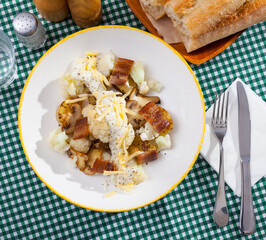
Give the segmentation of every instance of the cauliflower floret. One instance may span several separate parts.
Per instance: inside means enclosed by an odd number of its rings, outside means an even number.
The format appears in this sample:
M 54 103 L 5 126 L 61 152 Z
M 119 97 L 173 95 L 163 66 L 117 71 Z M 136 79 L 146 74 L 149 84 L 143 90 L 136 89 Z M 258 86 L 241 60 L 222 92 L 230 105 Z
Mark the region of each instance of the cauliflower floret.
M 88 152 L 91 145 L 91 141 L 87 138 L 81 138 L 79 139 L 75 139 L 77 140 L 71 139 L 70 142 L 70 146 L 75 150 L 81 153 L 86 153 Z
M 69 139 L 65 132 L 62 132 L 61 128 L 57 128 L 49 134 L 48 141 L 48 145 L 49 143 L 50 147 L 57 151 L 57 152 L 62 153 L 66 152 L 70 147 L 69 142 L 68 144 Z
M 158 147 L 159 151 L 164 149 L 168 149 L 171 148 L 171 141 L 170 136 L 171 135 L 167 134 L 164 136 L 159 136 L 155 141 Z
M 132 179 L 134 183 L 134 184 L 138 184 L 142 182 L 146 179 L 147 179 L 147 177 L 146 173 L 145 173 L 143 168 L 141 164 L 136 164 L 136 171 L 133 172 Z
M 105 54 L 101 57 L 97 58 L 97 70 L 103 74 L 104 76 L 108 77 L 110 74 L 111 70 L 113 70 L 115 62 L 115 55 L 111 52 Z
M 141 61 L 137 61 L 136 63 L 135 61 L 131 69 L 130 74 L 130 75 L 134 81 L 138 86 L 139 88 L 139 92 L 142 94 L 146 94 L 148 93 L 150 89 L 146 81 L 144 80 L 145 76 L 144 66 L 142 62 Z
M 61 84 L 62 94 L 64 98 L 67 98 L 71 96 L 75 96 L 84 93 L 84 86 L 83 82 L 77 79 L 74 79 L 72 78 L 70 73 L 65 73 L 61 79 Z
M 127 136 L 125 140 L 125 143 L 127 149 L 132 143 L 135 137 L 135 133 L 132 125 L 130 124 L 128 124 L 127 129 L 128 127 L 128 131 Z
M 73 159 L 72 157 L 68 158 L 68 163 L 69 167 L 74 168 L 78 166 L 76 164 L 77 160 L 77 156 L 73 156 Z
M 117 185 L 121 185 L 118 187 L 127 191 L 133 191 L 131 190 L 135 187 L 134 186 L 144 181 L 147 177 L 146 173 L 144 171 L 143 167 L 139 164 L 137 164 L 134 160 L 130 160 L 130 161 L 126 163 L 126 167 L 124 168 L 125 174 L 112 175 L 111 178 L 111 180 Z M 128 187 L 128 188 L 126 187 L 127 185 Z
M 107 161 L 111 160 L 111 154 L 108 152 L 103 152 L 102 157 L 103 160 L 107 160 Z
M 86 64 L 87 66 L 88 60 L 87 58 L 78 58 L 76 59 L 75 60 L 72 65 L 72 67 L 74 70 L 77 69 L 83 69 L 81 68 L 85 69 Z
M 159 135 L 147 121 L 144 126 L 138 130 L 138 132 L 140 135 L 141 140 L 143 141 L 152 140 L 154 139 Z
M 149 88 L 157 92 L 160 92 L 163 86 L 160 82 L 154 79 L 149 79 L 147 82 L 149 87 L 151 87 Z
M 104 118 L 100 121 L 97 119 L 99 116 L 96 111 L 94 106 L 90 104 L 89 104 L 82 110 L 82 114 L 85 118 L 87 116 L 88 123 L 89 127 L 89 131 L 92 133 L 93 137 L 105 143 L 108 143 L 110 140 L 110 130 L 108 125 Z
M 138 62 L 134 62 L 133 66 L 131 68 L 130 75 L 135 82 L 136 82 L 139 87 L 140 85 L 144 80 L 145 74 L 144 70 L 144 66 L 142 62 L 140 61 L 136 61 Z
M 135 185 L 141 183 L 139 182 L 143 182 L 147 177 L 146 173 L 144 171 L 143 166 L 142 168 L 141 164 L 137 164 L 136 162 L 132 160 L 127 163 L 127 170 L 128 174 L 132 179 L 132 180 Z
M 72 65 L 73 70 L 79 70 L 84 71 L 90 69 L 96 69 L 97 63 L 97 58 L 94 56 L 87 55 L 85 58 L 77 58 Z
M 146 81 L 145 80 L 143 81 L 142 82 L 139 86 L 139 92 L 142 94 L 147 94 L 148 93 L 150 89 Z

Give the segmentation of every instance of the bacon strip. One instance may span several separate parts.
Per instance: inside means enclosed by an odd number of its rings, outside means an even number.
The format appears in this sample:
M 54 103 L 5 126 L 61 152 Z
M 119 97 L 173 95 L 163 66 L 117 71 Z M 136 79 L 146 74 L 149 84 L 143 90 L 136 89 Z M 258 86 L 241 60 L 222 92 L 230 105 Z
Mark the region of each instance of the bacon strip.
M 109 161 L 104 160 L 99 158 L 97 158 L 94 163 L 92 168 L 91 169 L 92 172 L 97 173 L 104 173 L 104 171 L 115 171 L 116 169 L 116 168 L 115 164 Z
M 140 109 L 139 114 L 144 117 L 145 120 L 151 124 L 155 131 L 159 133 L 166 129 L 171 123 L 165 116 L 163 112 L 162 108 L 158 107 L 155 103 L 151 102 L 148 102 L 144 107 Z
M 139 164 L 146 163 L 156 160 L 158 158 L 157 151 L 155 150 L 150 150 L 152 151 L 148 151 L 141 154 L 137 156 L 137 158 L 136 162 Z
M 127 82 L 130 71 L 134 61 L 128 59 L 122 58 L 118 58 L 116 62 L 111 76 L 110 77 L 109 81 L 111 84 L 118 85 L 125 85 L 126 81 Z
M 78 120 L 77 120 L 74 131 L 73 135 L 73 139 L 75 140 L 78 139 L 83 138 L 89 135 L 89 129 L 87 119 L 87 117 L 83 117 L 85 118 L 82 118 Z

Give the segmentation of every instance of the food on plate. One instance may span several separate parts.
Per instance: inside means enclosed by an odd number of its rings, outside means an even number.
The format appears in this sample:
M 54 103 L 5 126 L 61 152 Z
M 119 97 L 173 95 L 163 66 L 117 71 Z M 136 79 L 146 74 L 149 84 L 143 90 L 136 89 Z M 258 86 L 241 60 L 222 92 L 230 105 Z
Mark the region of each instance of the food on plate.
M 157 159 L 160 151 L 171 147 L 171 141 L 169 133 L 174 125 L 169 113 L 160 106 L 160 98 L 156 96 L 146 96 L 150 89 L 149 84 L 145 78 L 145 71 L 143 62 L 117 57 L 110 51 L 108 54 L 88 53 L 84 58 L 76 59 L 72 66 L 72 70 L 64 75 L 61 80 L 63 95 L 65 100 L 57 107 L 56 118 L 60 127 L 51 133 L 48 140 L 51 147 L 61 153 L 67 153 L 68 156 L 83 173 L 88 175 L 101 174 L 109 177 L 109 181 L 113 183 L 114 188 L 130 191 L 138 184 L 145 180 L 146 176 L 143 165 Z M 151 89 L 161 90 L 161 85 L 158 81 L 151 79 Z
M 175 28 L 176 28 L 187 51 L 190 52 L 195 50 L 210 43 L 226 37 L 242 30 L 256 23 L 266 20 L 266 0 L 216 0 L 212 1 L 204 0 L 169 0 L 163 2 L 163 8 L 167 15 L 172 21 Z M 149 1 L 149 5 L 153 6 L 153 11 L 161 12 L 161 10 L 157 9 L 157 1 Z M 144 8 L 147 13 L 153 16 L 153 12 Z M 142 3 L 146 0 L 140 0 Z

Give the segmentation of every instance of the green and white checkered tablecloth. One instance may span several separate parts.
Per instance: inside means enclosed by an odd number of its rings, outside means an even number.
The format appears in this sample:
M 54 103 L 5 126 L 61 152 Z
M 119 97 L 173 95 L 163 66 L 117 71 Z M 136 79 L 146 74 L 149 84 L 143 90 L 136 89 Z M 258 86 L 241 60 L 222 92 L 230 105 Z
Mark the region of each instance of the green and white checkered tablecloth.
M 257 226 L 257 230 L 253 235 L 245 237 L 241 235 L 239 228 L 240 198 L 236 197 L 230 188 L 226 187 L 230 218 L 229 225 L 221 229 L 216 227 L 212 219 L 212 215 L 218 179 L 218 175 L 205 161 L 202 157 L 198 158 L 195 165 L 183 181 L 170 193 L 155 203 L 140 209 L 119 213 L 107 213 L 90 211 L 71 204 L 55 194 L 44 185 L 31 168 L 25 156 L 19 139 L 17 118 L 20 95 L 27 77 L 39 58 L 52 46 L 63 38 L 79 30 L 70 17 L 59 23 L 52 23 L 42 19 L 31 1 L 21 0 L 8 0 L 0 2 L 0 29 L 7 33 L 14 44 L 18 66 L 18 79 L 7 88 L 0 90 L 0 210 L 0 239 L 162 239 L 266 239 L 266 185 L 265 176 L 252 189 Z M 266 33 L 266 26 L 265 22 L 251 27 L 245 31 L 238 40 L 222 53 L 206 63 L 199 65 L 190 65 L 197 77 L 202 89 L 207 109 L 214 99 L 215 92 L 225 90 L 237 76 L 245 82 L 264 100 L 266 100 L 266 71 L 265 67 L 266 59 L 265 37 Z M 28 11 L 37 15 L 42 22 L 48 35 L 48 40 L 44 48 L 33 51 L 28 49 L 19 43 L 12 29 L 12 21 L 16 14 L 22 11 Z M 101 25 L 127 25 L 145 30 L 144 26 L 137 19 L 124 1 L 114 0 L 103 0 L 102 4 L 104 13 Z

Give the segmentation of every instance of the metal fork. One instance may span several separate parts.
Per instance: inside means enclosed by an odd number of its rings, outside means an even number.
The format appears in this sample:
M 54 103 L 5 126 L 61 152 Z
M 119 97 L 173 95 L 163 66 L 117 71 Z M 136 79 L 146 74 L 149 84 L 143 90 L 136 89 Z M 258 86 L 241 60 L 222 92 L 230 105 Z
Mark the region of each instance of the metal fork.
M 225 94 L 225 93 L 221 95 L 219 100 L 216 93 L 215 101 L 213 109 L 212 122 L 212 128 L 219 142 L 220 154 L 219 178 L 218 187 L 215 203 L 213 218 L 215 222 L 219 227 L 223 227 L 227 225 L 229 218 L 228 209 L 227 205 L 225 192 L 224 173 L 224 161 L 223 144 L 223 140 L 227 130 L 227 119 L 228 111 L 229 93 Z

